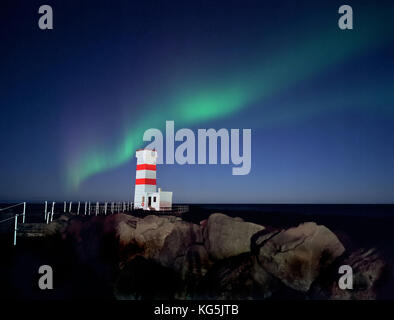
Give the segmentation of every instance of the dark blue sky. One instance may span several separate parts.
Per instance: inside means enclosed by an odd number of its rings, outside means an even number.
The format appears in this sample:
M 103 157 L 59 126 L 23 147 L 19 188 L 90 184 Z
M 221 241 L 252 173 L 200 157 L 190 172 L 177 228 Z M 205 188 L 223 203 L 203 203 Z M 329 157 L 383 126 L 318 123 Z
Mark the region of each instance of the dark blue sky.
M 394 203 L 394 30 L 392 1 L 350 1 L 354 11 L 354 30 L 340 31 L 337 25 L 340 0 L 322 4 L 312 1 L 23 1 L 1 1 L 0 103 L 1 107 L 0 130 L 0 200 L 127 200 L 132 198 L 135 167 L 134 149 L 143 146 L 141 132 L 152 127 L 163 129 L 166 120 L 174 120 L 176 128 L 247 128 L 252 128 L 252 170 L 248 176 L 231 176 L 232 165 L 158 165 L 158 183 L 163 189 L 174 191 L 174 202 L 208 203 Z M 43 31 L 38 28 L 38 7 L 43 4 L 51 4 L 54 12 L 54 30 Z M 203 101 L 216 110 L 214 117 L 202 113 L 205 106 Z M 183 109 L 191 113 L 191 119 L 180 116 Z

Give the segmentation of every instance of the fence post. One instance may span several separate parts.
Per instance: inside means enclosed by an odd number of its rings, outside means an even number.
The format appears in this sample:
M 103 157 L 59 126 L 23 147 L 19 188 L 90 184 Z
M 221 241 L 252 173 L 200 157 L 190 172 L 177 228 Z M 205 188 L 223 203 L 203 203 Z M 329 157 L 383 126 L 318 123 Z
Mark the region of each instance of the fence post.
M 47 201 L 45 201 L 45 210 L 44 219 L 46 222 L 47 212 Z
M 51 213 L 51 217 L 50 221 L 52 222 L 53 221 L 54 209 L 54 202 L 53 204 Z
M 86 217 L 87 211 L 87 203 L 85 200 L 85 207 L 84 214 Z
M 18 214 L 15 215 L 15 220 L 14 235 L 14 246 L 16 246 L 17 229 L 17 222 Z
M 70 201 L 69 206 L 69 213 L 71 213 L 72 205 L 72 201 Z
M 79 215 L 80 209 L 80 200 L 78 203 L 77 215 Z
M 107 202 L 105 202 L 105 206 L 104 213 L 106 216 L 107 212 Z
M 26 209 L 26 202 L 24 202 L 23 205 L 24 205 L 23 208 L 23 213 L 22 217 L 23 217 L 22 223 L 25 223 L 25 219 Z
M 96 209 L 95 214 L 97 217 L 98 213 L 98 210 L 99 202 L 96 202 Z
M 54 209 L 55 202 L 52 202 L 51 218 L 51 221 L 53 221 Z
M 91 204 L 89 200 L 88 214 L 89 216 L 91 213 Z

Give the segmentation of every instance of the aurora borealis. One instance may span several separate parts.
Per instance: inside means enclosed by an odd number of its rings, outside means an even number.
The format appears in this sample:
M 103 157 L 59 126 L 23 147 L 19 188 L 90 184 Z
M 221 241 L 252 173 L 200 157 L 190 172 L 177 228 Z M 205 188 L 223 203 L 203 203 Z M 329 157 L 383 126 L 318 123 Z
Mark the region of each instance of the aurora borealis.
M 93 6 L 75 1 L 64 3 L 54 1 L 55 29 L 49 34 L 33 29 L 34 6 L 21 10 L 19 19 L 10 22 L 15 28 L 14 35 L 1 33 L 8 51 L 2 53 L 6 65 L 1 80 L 5 114 L 2 118 L 2 141 L 3 149 L 25 159 L 15 163 L 8 157 L 2 158 L 1 166 L 9 186 L 0 190 L 0 195 L 5 199 L 22 197 L 22 191 L 37 199 L 42 197 L 81 199 L 124 198 L 131 194 L 136 149 L 143 146 L 142 135 L 149 128 L 164 128 L 166 120 L 174 120 L 178 128 L 253 128 L 252 171 L 249 177 L 234 178 L 227 172 L 229 168 L 214 166 L 159 166 L 158 181 L 174 192 L 177 202 L 359 202 L 389 202 L 394 199 L 388 192 L 394 178 L 390 168 L 394 155 L 390 141 L 394 136 L 394 81 L 393 42 L 394 38 L 393 5 L 389 2 L 357 1 L 353 3 L 355 30 L 341 31 L 337 26 L 339 1 L 326 4 L 304 1 L 296 4 L 290 1 L 268 2 L 255 1 L 145 2 L 140 4 L 124 1 L 113 7 L 105 0 Z M 14 119 L 19 116 L 23 130 L 16 131 Z M 47 185 L 38 192 L 33 185 L 41 180 Z M 16 186 L 19 179 L 29 180 L 20 191 Z M 10 4 L 10 10 L 15 13 L 21 6 Z M 187 176 L 187 181 L 175 181 Z M 367 189 L 360 181 L 368 183 Z

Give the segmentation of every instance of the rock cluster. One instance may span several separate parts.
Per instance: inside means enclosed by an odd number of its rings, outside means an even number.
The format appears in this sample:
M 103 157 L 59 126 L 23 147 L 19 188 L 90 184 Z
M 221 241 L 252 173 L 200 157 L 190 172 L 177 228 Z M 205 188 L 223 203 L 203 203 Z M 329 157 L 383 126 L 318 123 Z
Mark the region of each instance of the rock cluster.
M 105 217 L 95 222 L 102 225 L 100 231 L 105 235 L 112 235 L 116 244 L 118 271 L 117 281 L 114 281 L 114 293 L 119 298 L 139 298 L 133 283 L 140 280 L 136 274 L 148 270 L 155 270 L 155 277 L 170 279 L 175 292 L 168 293 L 175 298 L 260 299 L 275 297 L 311 297 L 322 281 L 329 284 L 329 293 L 324 297 L 331 299 L 376 299 L 376 284 L 382 276 L 385 264 L 376 251 L 359 251 L 348 254 L 336 235 L 326 227 L 312 222 L 307 222 L 286 230 L 277 230 L 215 212 L 197 225 L 173 216 L 161 216 L 151 215 L 141 218 L 121 214 Z M 328 272 L 340 259 L 343 264 L 349 264 L 354 268 L 356 291 L 340 290 L 337 285 L 337 278 L 327 276 Z M 84 224 L 94 222 L 88 221 L 81 225 L 79 219 L 71 219 L 66 229 L 62 226 L 63 233 L 74 241 L 83 243 L 84 235 L 90 227 Z M 142 280 L 150 275 L 140 274 Z M 152 285 L 153 290 L 157 289 L 160 285 Z
M 330 230 L 323 226 L 319 226 L 312 222 L 302 224 L 297 227 L 282 231 L 274 235 L 266 241 L 258 250 L 257 259 L 261 266 L 272 275 L 279 279 L 286 285 L 293 289 L 305 292 L 308 291 L 312 283 L 319 275 L 321 271 L 329 265 L 337 258 L 343 254 L 345 250 L 343 246 L 338 239 Z

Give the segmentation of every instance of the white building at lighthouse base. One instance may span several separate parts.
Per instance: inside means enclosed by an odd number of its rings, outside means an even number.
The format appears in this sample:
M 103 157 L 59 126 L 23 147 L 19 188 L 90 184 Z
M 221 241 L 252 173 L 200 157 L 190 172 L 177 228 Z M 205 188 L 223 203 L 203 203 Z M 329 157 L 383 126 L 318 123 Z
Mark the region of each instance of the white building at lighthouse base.
M 162 191 L 159 187 L 157 192 L 146 192 L 142 194 L 141 195 L 141 201 L 138 203 L 135 201 L 134 207 L 138 209 L 149 210 L 170 210 L 172 207 L 172 192 Z

